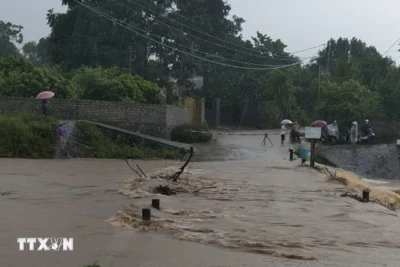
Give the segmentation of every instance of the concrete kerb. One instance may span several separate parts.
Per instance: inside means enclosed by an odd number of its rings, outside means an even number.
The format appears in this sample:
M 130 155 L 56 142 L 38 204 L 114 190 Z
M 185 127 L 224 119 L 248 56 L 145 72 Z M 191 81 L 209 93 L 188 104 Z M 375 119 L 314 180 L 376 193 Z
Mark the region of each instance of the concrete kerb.
M 97 126 L 103 128 L 120 132 L 137 137 L 144 139 L 150 142 L 169 147 L 171 147 L 179 149 L 183 149 L 187 153 L 189 152 L 191 147 L 193 147 L 195 153 L 197 151 L 196 147 L 193 146 L 193 145 L 176 142 L 157 137 L 151 136 L 146 134 L 130 131 L 125 129 L 112 126 L 104 124 L 91 121 L 83 120 L 77 120 L 77 122 L 84 122 L 92 124 Z

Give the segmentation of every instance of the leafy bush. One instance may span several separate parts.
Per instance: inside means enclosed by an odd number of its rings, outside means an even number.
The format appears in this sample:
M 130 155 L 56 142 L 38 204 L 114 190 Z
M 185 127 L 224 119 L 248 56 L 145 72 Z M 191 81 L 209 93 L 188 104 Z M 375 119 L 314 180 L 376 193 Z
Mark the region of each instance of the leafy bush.
M 53 144 L 56 142 L 56 128 L 58 123 L 57 119 L 34 115 L 23 114 L 18 116 L 0 115 L 0 157 L 10 157 L 33 158 L 53 158 L 54 154 Z
M 98 127 L 92 124 L 83 122 L 78 122 L 76 125 L 76 137 L 77 141 L 91 148 L 88 148 L 83 151 L 81 156 L 92 158 L 111 158 L 128 159 L 152 159 L 156 158 L 171 159 L 181 158 L 183 152 L 178 149 L 158 148 L 154 148 L 147 146 L 136 144 L 133 146 L 126 144 L 120 141 L 114 140 L 105 135 Z
M 61 72 L 56 69 L 50 68 L 42 68 L 34 66 L 32 63 L 19 56 L 11 57 L 0 58 L 0 95 L 23 97 L 33 97 L 42 91 L 49 89 L 56 93 L 56 97 L 72 98 L 76 97 L 77 89 L 75 85 L 64 76 Z
M 209 130 L 207 124 L 183 124 L 172 129 L 171 134 L 171 140 L 180 142 L 189 143 L 202 143 L 209 142 L 212 138 L 212 134 Z
M 90 68 L 86 67 L 75 71 L 73 80 L 81 90 L 81 98 L 85 99 L 115 101 L 136 102 L 154 104 L 159 104 L 161 101 L 161 89 L 155 84 L 149 81 L 145 80 L 139 76 L 127 73 L 115 67 L 106 69 L 100 68 Z
M 56 93 L 56 97 L 67 98 L 79 98 L 92 100 L 119 101 L 158 104 L 162 102 L 162 97 L 161 90 L 157 85 L 138 76 L 125 71 L 116 67 L 106 68 L 95 68 L 83 67 L 71 72 L 67 73 L 56 67 L 40 67 L 36 66 L 21 56 L 0 57 L 0 95 L 22 97 L 33 97 L 42 91 L 48 89 Z

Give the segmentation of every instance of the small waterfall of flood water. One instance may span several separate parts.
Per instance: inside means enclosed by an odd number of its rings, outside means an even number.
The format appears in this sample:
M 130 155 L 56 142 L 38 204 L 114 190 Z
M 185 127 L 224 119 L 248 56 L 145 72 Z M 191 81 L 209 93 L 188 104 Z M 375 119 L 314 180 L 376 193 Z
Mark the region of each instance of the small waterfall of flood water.
M 67 141 L 66 147 L 67 155 L 72 156 L 75 156 L 76 154 L 75 146 L 73 140 L 74 135 L 75 131 L 76 122 L 74 121 L 65 121 L 66 125 Z M 57 137 L 57 143 L 55 149 L 55 158 L 58 159 L 65 157 L 66 155 L 63 155 L 63 154 L 60 148 L 60 144 L 58 138 L 58 134 Z
M 400 179 L 400 165 L 397 153 L 397 148 L 395 144 L 385 144 L 381 145 L 358 145 L 354 147 L 346 145 L 344 146 L 336 145 L 338 146 L 324 146 L 319 154 L 339 167 L 355 173 L 363 177 L 373 179 Z

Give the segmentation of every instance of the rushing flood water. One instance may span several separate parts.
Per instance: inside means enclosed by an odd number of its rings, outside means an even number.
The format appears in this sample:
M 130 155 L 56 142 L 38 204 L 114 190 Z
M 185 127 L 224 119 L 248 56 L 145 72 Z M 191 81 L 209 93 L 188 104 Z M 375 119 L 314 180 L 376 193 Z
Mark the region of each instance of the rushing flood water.
M 399 214 L 374 203 L 365 204 L 349 198 L 339 197 L 348 190 L 336 182 L 328 181 L 324 174 L 299 165 L 299 160 L 289 162 L 288 146 L 280 147 L 279 136 L 270 136 L 275 146 L 261 146 L 262 136 L 238 136 L 219 136 L 214 146 L 199 148 L 209 152 L 195 158 L 200 162 L 191 162 L 176 184 L 166 179 L 183 163 L 159 162 L 138 162 L 149 178 L 139 178 L 121 161 L 62 160 L 56 161 L 4 160 L 0 162 L 1 194 L 0 209 L 7 212 L 0 224 L 1 241 L 0 258 L 6 259 L 5 266 L 25 266 L 28 261 L 39 266 L 81 266 L 97 260 L 103 266 L 164 266 L 168 267 L 199 266 L 247 266 L 398 266 L 400 242 Z M 17 250 L 16 238 L 24 236 L 49 236 L 70 236 L 75 238 L 75 251 L 71 253 L 22 253 Z M 161 210 L 152 209 L 152 223 L 145 227 L 141 220 L 141 208 L 149 207 L 152 198 L 160 198 Z M 176 191 L 177 195 L 167 196 L 154 194 L 153 189 L 159 185 L 168 185 Z M 216 158 L 224 159 L 224 146 L 230 160 L 221 162 L 210 162 Z
M 331 264 L 335 266 L 345 266 L 359 264 L 355 266 L 367 266 L 372 260 L 366 252 L 379 251 L 386 256 L 378 258 L 380 262 L 393 263 L 394 251 L 400 247 L 398 215 L 376 204 L 366 205 L 340 198 L 338 193 L 345 191 L 340 185 L 327 183 L 318 173 L 314 173 L 303 167 L 286 168 L 278 165 L 261 168 L 257 164 L 235 165 L 229 163 L 217 169 L 211 168 L 211 164 L 196 164 L 196 169 L 190 170 L 183 176 L 181 181 L 174 185 L 155 174 L 152 179 L 135 179 L 128 181 L 121 193 L 136 199 L 133 204 L 117 213 L 111 220 L 112 224 L 129 226 L 144 231 L 169 232 L 176 239 L 217 245 L 232 249 L 283 258 L 307 261 L 310 266 Z M 149 196 L 156 197 L 151 193 L 154 186 L 161 184 L 168 184 L 181 190 L 176 196 L 160 196 L 162 205 L 161 211 L 154 211 L 154 223 L 148 227 L 141 225 L 141 207 L 145 207 Z M 197 194 L 192 193 L 200 188 L 205 188 Z M 380 227 L 385 227 L 385 235 L 380 231 Z M 170 168 L 163 173 L 171 172 Z M 376 256 L 374 263 L 378 264 Z

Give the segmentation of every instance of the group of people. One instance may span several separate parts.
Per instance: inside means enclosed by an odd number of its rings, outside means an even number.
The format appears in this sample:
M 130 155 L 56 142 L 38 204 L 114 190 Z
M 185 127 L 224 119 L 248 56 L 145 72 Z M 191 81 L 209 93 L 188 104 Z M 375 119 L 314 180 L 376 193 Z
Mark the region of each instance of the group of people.
M 353 145 L 357 144 L 359 136 L 359 130 L 357 121 L 353 121 L 355 122 L 352 122 L 350 127 L 349 128 L 348 133 L 348 137 Z M 361 134 L 362 132 L 363 136 L 367 136 L 368 134 L 369 129 L 371 129 L 372 128 L 370 123 L 368 119 L 366 119 L 364 124 L 361 128 Z
M 362 126 L 360 132 L 357 121 L 352 122 L 349 126 L 348 132 L 347 135 L 347 142 L 351 142 L 354 145 L 358 143 L 359 139 L 360 133 L 364 136 L 368 136 L 368 131 L 372 128 L 370 123 L 368 119 L 366 119 L 364 125 Z M 295 142 L 301 143 L 300 142 L 300 126 L 298 122 L 294 122 L 291 127 L 290 138 L 290 142 L 296 143 Z M 283 145 L 285 141 L 285 137 L 287 133 L 287 128 L 286 124 L 281 124 L 280 134 L 281 136 L 281 144 Z M 339 135 L 338 129 L 337 126 L 337 121 L 335 120 L 332 124 L 336 130 L 337 131 L 337 135 Z M 328 127 L 330 126 L 332 125 L 328 125 Z M 323 127 L 326 128 L 327 131 L 327 127 Z

